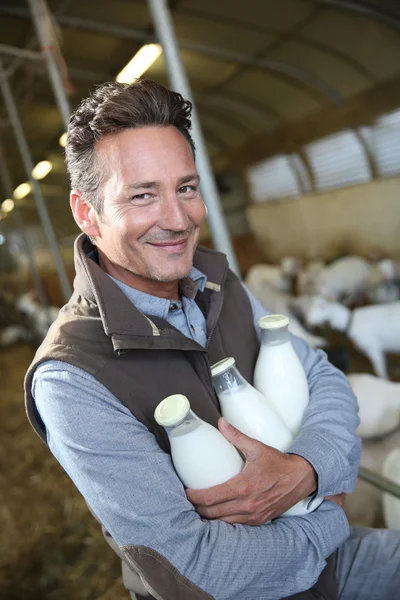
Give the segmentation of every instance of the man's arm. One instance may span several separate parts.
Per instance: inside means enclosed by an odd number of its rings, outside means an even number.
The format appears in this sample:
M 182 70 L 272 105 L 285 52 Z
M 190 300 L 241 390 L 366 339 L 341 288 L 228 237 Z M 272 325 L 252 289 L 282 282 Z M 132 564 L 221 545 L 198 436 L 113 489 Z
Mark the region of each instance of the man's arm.
M 344 374 L 330 364 L 325 353 L 321 350 L 314 351 L 304 340 L 292 335 L 291 340 L 295 350 L 302 363 L 308 379 L 310 394 L 310 401 L 305 413 L 301 429 L 289 451 L 306 459 L 315 469 L 318 479 L 318 496 L 327 496 L 351 492 L 354 488 L 360 460 L 361 442 L 355 431 L 359 423 L 357 401 Z M 244 286 L 252 306 L 256 330 L 260 332 L 256 322 L 268 312 L 257 298 Z
M 32 390 L 39 412 L 46 427 L 49 447 L 98 517 L 124 552 L 127 559 L 137 561 L 138 557 L 156 557 L 157 571 L 167 564 L 176 587 L 167 592 L 157 580 L 153 586 L 166 600 L 176 600 L 178 587 L 197 586 L 218 600 L 271 600 L 285 597 L 309 588 L 314 584 L 325 564 L 325 560 L 349 535 L 347 520 L 341 508 L 333 502 L 326 502 L 310 516 L 282 519 L 261 527 L 252 527 L 202 519 L 187 499 L 182 485 L 174 471 L 170 457 L 160 449 L 153 435 L 105 388 L 92 377 L 80 369 L 52 361 L 41 365 L 35 373 Z M 147 572 L 143 565 L 145 578 L 154 579 L 154 570 Z

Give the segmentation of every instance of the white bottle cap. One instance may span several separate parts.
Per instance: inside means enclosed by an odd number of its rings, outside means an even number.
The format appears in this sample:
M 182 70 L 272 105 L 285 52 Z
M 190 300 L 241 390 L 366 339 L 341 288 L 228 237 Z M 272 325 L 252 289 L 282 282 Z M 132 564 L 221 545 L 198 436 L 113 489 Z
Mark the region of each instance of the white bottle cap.
M 190 410 L 190 404 L 188 398 L 181 394 L 175 394 L 167 397 L 159 403 L 154 412 L 154 416 L 157 423 L 163 426 L 172 426 L 181 422 Z
M 220 374 L 226 371 L 230 368 L 235 365 L 235 360 L 232 356 L 227 358 L 223 359 L 220 361 L 211 366 L 211 372 L 212 376 L 215 376 Z
M 289 319 L 287 316 L 278 314 L 274 314 L 270 315 L 266 315 L 258 320 L 258 326 L 262 329 L 276 329 L 284 327 L 289 325 Z

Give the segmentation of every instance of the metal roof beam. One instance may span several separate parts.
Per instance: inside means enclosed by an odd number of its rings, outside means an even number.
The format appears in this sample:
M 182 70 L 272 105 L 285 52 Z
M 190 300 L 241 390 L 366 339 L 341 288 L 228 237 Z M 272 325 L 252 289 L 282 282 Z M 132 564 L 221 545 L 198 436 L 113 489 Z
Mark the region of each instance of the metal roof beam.
M 381 10 L 363 2 L 348 0 L 313 0 L 315 3 L 332 7 L 336 9 L 359 13 L 372 18 L 383 23 L 388 26 L 395 29 L 400 30 L 400 19 L 391 14 Z
M 343 98 L 339 92 L 320 78 L 307 70 L 279 61 L 266 58 L 256 58 L 237 52 L 211 47 L 181 39 L 178 40 L 179 47 L 191 51 L 212 57 L 216 59 L 243 65 L 248 67 L 281 74 L 298 81 L 317 92 L 333 104 L 338 105 L 342 104 Z M 155 36 L 145 31 L 78 18 L 62 15 L 55 17 L 60 25 L 85 29 L 122 38 L 133 39 L 143 42 L 151 42 L 155 40 Z M 24 17 L 29 17 L 29 11 L 22 8 L 9 6 L 0 6 L 0 13 Z
M 13 56 L 24 59 L 38 61 L 42 61 L 43 57 L 42 53 L 38 51 L 34 51 L 27 49 L 20 48 L 4 44 L 0 44 L 0 54 L 4 54 Z

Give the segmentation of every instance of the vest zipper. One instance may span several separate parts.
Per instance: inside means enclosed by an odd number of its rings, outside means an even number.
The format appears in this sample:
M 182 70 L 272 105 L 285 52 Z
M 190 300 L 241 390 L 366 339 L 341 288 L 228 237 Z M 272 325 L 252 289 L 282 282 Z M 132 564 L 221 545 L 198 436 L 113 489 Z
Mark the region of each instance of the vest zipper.
M 207 365 L 207 373 L 213 398 L 217 400 L 218 406 L 220 411 L 219 401 L 216 394 L 216 393 L 212 384 L 211 370 L 211 366 L 208 354 L 209 345 L 213 334 L 217 326 L 219 318 L 223 308 L 224 300 L 223 288 L 225 281 L 227 273 L 227 268 L 221 281 L 221 300 L 218 311 L 213 323 L 210 331 L 208 335 L 206 346 L 206 351 L 207 351 L 204 355 Z
M 224 297 L 223 288 L 225 281 L 227 273 L 227 271 L 225 271 L 223 278 L 222 278 L 220 286 L 221 286 L 221 300 L 219 308 L 215 319 L 214 320 L 212 327 L 209 333 L 207 341 L 206 348 L 208 350 L 210 343 L 212 335 L 214 332 L 218 323 L 219 318 L 222 311 L 224 301 Z

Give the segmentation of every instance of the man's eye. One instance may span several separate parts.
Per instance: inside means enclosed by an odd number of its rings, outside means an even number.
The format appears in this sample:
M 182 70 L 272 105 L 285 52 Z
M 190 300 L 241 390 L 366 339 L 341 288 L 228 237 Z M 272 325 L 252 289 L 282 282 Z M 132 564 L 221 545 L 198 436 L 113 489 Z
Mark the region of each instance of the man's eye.
M 183 194 L 190 193 L 192 193 L 196 191 L 196 186 L 190 185 L 186 185 L 179 188 L 179 192 Z
M 133 200 L 146 200 L 150 198 L 150 194 L 146 193 L 141 193 L 143 194 L 138 194 L 132 197 Z

